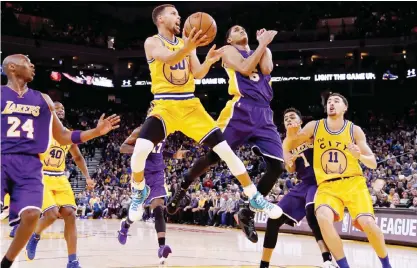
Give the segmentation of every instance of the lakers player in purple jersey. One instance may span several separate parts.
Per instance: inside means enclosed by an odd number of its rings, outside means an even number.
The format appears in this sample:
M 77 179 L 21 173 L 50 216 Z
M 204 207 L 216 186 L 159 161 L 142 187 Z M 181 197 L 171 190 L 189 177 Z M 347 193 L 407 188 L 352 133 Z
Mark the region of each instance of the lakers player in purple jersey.
M 42 165 L 40 155 L 47 150 L 52 137 L 63 145 L 82 143 L 107 133 L 113 129 L 118 127 L 119 117 L 114 115 L 105 119 L 103 114 L 99 121 L 96 128 L 85 131 L 70 131 L 65 129 L 54 111 L 54 104 L 49 96 L 38 91 L 29 88 L 26 84 L 33 80 L 35 73 L 35 69 L 29 58 L 23 55 L 17 54 L 6 57 L 3 62 L 3 67 L 8 79 L 7 85 L 1 87 L 1 184 L 1 202 L 3 203 L 5 193 L 10 195 L 9 225 L 13 226 L 20 223 L 14 238 L 1 262 L 1 268 L 9 268 L 28 241 L 35 228 L 41 213 L 43 193 L 42 174 Z
M 165 139 L 161 143 L 157 144 L 149 155 L 146 161 L 146 165 L 144 173 L 146 180 L 146 187 L 150 193 L 147 198 L 147 202 L 150 202 L 150 206 L 155 218 L 155 229 L 157 233 L 159 247 L 158 252 L 158 256 L 160 260 L 160 264 L 163 264 L 165 260 L 172 251 L 170 247 L 165 244 L 166 224 L 164 214 L 164 209 L 165 197 L 167 197 L 167 191 L 165 187 L 165 183 L 164 172 L 165 168 L 164 157 L 172 157 L 175 159 L 182 159 L 189 150 L 178 150 L 175 154 L 164 150 L 165 146 Z M 124 245 L 127 240 L 128 231 L 131 224 L 141 218 L 143 211 L 140 207 L 142 205 L 133 187 L 132 189 L 132 202 L 129 209 L 128 217 L 122 220 L 118 238 L 119 242 Z M 120 153 L 132 154 L 134 150 L 134 145 L 139 135 L 141 127 L 137 127 L 124 142 L 120 148 Z
M 323 239 L 317 219 L 314 213 L 314 199 L 317 189 L 317 184 L 313 167 L 313 141 L 308 141 L 291 150 L 288 149 L 286 138 L 283 143 L 283 150 L 285 162 L 285 167 L 289 173 L 297 172 L 297 178 L 302 181 L 291 189 L 277 205 L 283 209 L 283 215 L 278 219 L 268 219 L 260 268 L 268 268 L 272 255 L 274 249 L 276 245 L 280 226 L 287 224 L 291 226 L 296 226 L 305 216 L 322 253 L 323 263 L 321 267 L 326 268 L 336 267 L 332 263 L 332 257 Z M 284 113 L 284 123 L 286 128 L 290 125 L 295 123 L 299 125 L 302 125 L 301 114 L 298 110 L 289 107 Z
M 234 98 L 226 104 L 217 121 L 217 125 L 222 131 L 225 139 L 232 149 L 236 150 L 241 144 L 248 143 L 253 145 L 253 151 L 264 159 L 267 165 L 267 170 L 256 188 L 261 195 L 266 196 L 272 188 L 284 169 L 281 139 L 273 120 L 273 113 L 270 107 L 270 102 L 273 97 L 273 91 L 270 84 L 270 74 L 273 69 L 272 55 L 267 46 L 273 39 L 277 32 L 261 30 L 256 33 L 259 44 L 256 50 L 251 50 L 248 44 L 248 37 L 244 28 L 237 25 L 229 29 L 226 36 L 227 45 L 223 48 L 222 58 L 223 66 L 229 76 L 229 93 Z M 258 238 L 254 225 L 254 212 L 244 207 L 239 213 L 239 223 L 249 240 L 256 243 Z M 221 159 L 211 150 L 205 157 L 195 163 L 188 173 L 200 176 L 212 165 Z M 196 178 L 188 175 L 183 178 L 191 182 Z M 249 203 L 252 210 L 256 210 L 251 200 Z M 283 210 L 277 209 L 280 216 Z

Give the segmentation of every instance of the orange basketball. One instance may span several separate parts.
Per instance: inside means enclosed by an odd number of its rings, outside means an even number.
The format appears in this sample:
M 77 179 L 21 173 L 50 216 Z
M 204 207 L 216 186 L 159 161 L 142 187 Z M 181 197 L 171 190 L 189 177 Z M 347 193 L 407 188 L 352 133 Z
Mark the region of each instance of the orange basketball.
M 184 25 L 185 33 L 186 37 L 188 37 L 191 30 L 195 27 L 197 33 L 200 29 L 203 32 L 199 35 L 201 36 L 206 35 L 210 43 L 215 39 L 217 31 L 217 26 L 215 21 L 209 14 L 202 12 L 196 12 L 187 18 Z

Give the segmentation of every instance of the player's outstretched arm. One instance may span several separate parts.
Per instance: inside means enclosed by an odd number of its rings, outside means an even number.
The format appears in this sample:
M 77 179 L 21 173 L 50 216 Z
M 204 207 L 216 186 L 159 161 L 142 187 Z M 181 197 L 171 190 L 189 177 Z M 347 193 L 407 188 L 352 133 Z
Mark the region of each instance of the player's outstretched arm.
M 348 145 L 348 149 L 356 159 L 360 160 L 363 164 L 369 168 L 373 169 L 377 169 L 377 164 L 375 156 L 370 148 L 367 143 L 365 134 L 364 133 L 362 129 L 358 126 L 354 125 L 353 129 L 353 133 L 355 141 L 356 144 L 352 143 Z
M 124 141 L 119 150 L 121 154 L 133 154 L 134 148 L 134 146 L 138 137 L 139 137 L 139 134 L 141 127 L 137 127 L 139 128 L 134 129 L 130 136 Z
M 95 138 L 106 134 L 112 130 L 119 127 L 120 117 L 116 115 L 114 115 L 104 118 L 104 113 L 100 118 L 96 128 L 84 131 L 70 131 L 65 128 L 64 127 L 56 114 L 54 110 L 54 105 L 50 97 L 46 94 L 42 94 L 50 109 L 52 114 L 53 119 L 52 126 L 52 133 L 54 138 L 59 144 L 64 145 L 68 145 L 76 143 L 82 143 Z
M 92 180 L 88 172 L 88 170 L 87 165 L 83 156 L 79 148 L 76 144 L 72 144 L 69 150 L 70 153 L 77 166 L 81 171 L 81 173 L 85 176 L 87 184 L 88 189 L 91 190 L 94 188 L 95 184 L 94 180 Z
M 294 149 L 298 146 L 305 142 L 309 141 L 313 136 L 314 135 L 314 131 L 317 121 L 312 121 L 308 123 L 300 130 L 299 129 L 299 125 L 297 124 L 292 124 L 288 126 L 286 135 L 287 145 L 287 149 L 290 150 Z
M 190 55 L 191 71 L 193 75 L 196 79 L 201 79 L 205 77 L 209 71 L 212 65 L 220 59 L 222 55 L 224 48 L 224 47 L 221 48 L 216 50 L 216 45 L 213 45 L 211 49 L 209 51 L 203 64 L 201 64 L 196 54 L 196 50 L 193 50 Z

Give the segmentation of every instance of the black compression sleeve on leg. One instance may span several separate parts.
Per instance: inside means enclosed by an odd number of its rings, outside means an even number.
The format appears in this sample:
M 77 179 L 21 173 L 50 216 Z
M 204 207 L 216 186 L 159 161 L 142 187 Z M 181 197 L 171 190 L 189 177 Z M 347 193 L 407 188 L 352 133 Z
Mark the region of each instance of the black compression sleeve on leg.
M 287 216 L 283 215 L 279 218 L 275 219 L 268 218 L 267 222 L 267 226 L 265 235 L 263 247 L 265 248 L 274 249 L 276 245 L 278 239 L 278 235 L 279 229 L 287 220 Z
M 307 205 L 306 210 L 306 217 L 308 224 L 311 229 L 316 240 L 317 241 L 323 240 L 322 234 L 316 217 L 314 211 L 314 203 Z
M 187 190 L 194 180 L 205 173 L 210 167 L 212 165 L 216 164 L 220 159 L 219 157 L 214 151 L 210 150 L 206 155 L 198 159 L 188 171 L 184 176 L 184 179 L 181 184 L 181 188 L 185 190 Z
M 157 233 L 166 232 L 166 223 L 164 217 L 164 210 L 161 206 L 157 206 L 153 211 L 153 212 L 155 219 L 155 229 Z
M 162 141 L 165 137 L 165 130 L 164 125 L 162 121 L 156 117 L 152 116 L 151 116 L 147 118 L 142 126 L 139 134 L 139 138 L 145 139 L 153 142 L 155 146 Z
M 257 186 L 257 190 L 264 196 L 265 196 L 270 192 L 280 176 L 284 170 L 284 164 L 282 161 L 265 156 L 263 156 L 264 160 L 265 161 L 267 165 L 267 169 L 263 176 L 261 178 Z

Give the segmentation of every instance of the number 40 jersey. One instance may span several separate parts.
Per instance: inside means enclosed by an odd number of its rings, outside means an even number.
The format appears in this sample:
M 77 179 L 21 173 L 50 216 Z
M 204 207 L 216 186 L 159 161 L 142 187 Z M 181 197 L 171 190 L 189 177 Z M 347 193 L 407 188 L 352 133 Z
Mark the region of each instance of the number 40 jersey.
M 43 153 L 48 149 L 52 133 L 52 114 L 48 105 L 41 92 L 35 90 L 29 89 L 20 97 L 18 93 L 7 86 L 1 86 L 1 93 L 1 152 L 3 154 L 16 154 L 37 155 Z

